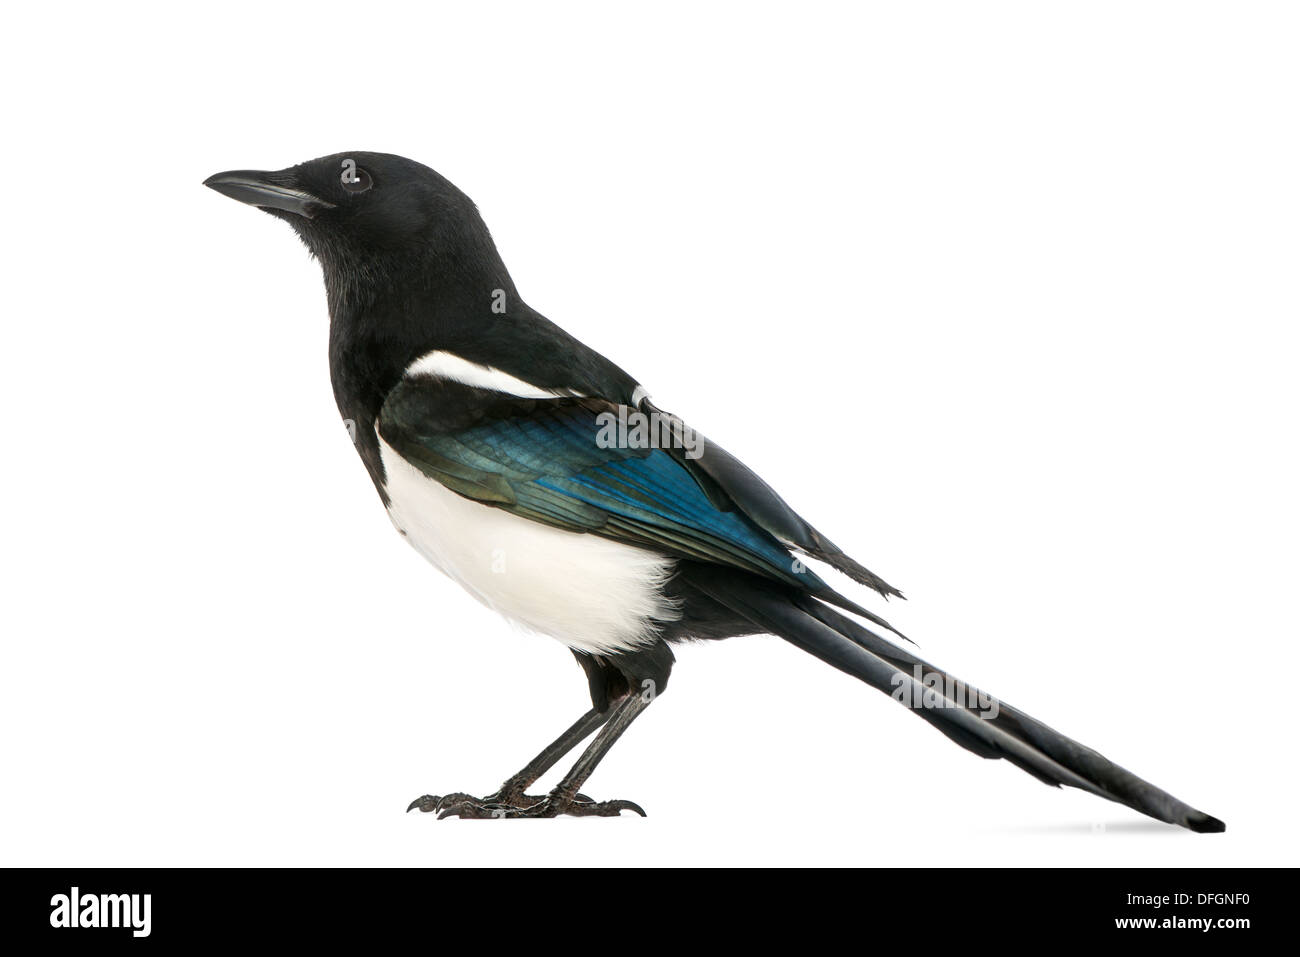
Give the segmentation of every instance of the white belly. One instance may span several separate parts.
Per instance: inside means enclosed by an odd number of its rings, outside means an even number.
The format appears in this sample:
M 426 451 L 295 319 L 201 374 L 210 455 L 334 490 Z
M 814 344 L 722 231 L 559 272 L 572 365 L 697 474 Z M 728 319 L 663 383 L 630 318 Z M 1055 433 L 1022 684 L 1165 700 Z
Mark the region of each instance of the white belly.
M 652 619 L 673 620 L 680 614 L 664 596 L 662 585 L 674 570 L 675 560 L 592 535 L 570 532 L 542 525 L 458 495 L 421 473 L 380 438 L 391 520 L 419 553 L 486 605 L 520 625 L 555 638 L 575 649 L 596 654 L 635 649 L 656 637 Z

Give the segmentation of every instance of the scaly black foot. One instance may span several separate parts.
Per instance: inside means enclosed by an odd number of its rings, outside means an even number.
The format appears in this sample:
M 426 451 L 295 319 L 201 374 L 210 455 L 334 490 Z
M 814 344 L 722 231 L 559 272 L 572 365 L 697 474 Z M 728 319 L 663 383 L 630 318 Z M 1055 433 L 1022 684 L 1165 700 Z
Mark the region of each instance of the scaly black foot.
M 414 800 L 408 805 L 407 812 L 417 809 L 425 813 L 442 812 L 451 807 L 464 804 L 492 811 L 508 809 L 523 810 L 542 804 L 548 800 L 546 795 L 530 795 L 520 792 L 509 792 L 499 791 L 484 798 L 479 798 L 464 792 L 456 792 L 441 796 L 427 794 Z M 593 800 L 584 794 L 578 794 L 574 800 L 594 804 Z M 504 816 L 500 814 L 488 813 L 481 816 L 487 817 Z
M 538 799 L 529 798 L 518 804 L 504 804 L 470 798 L 453 803 L 447 800 L 461 795 L 450 795 L 442 799 L 439 820 L 455 816 L 464 819 L 528 818 L 552 818 L 560 816 L 619 816 L 623 810 L 631 810 L 645 818 L 646 812 L 634 802 L 623 800 L 597 802 L 580 793 L 570 800 L 566 800 L 552 793 L 544 798 Z

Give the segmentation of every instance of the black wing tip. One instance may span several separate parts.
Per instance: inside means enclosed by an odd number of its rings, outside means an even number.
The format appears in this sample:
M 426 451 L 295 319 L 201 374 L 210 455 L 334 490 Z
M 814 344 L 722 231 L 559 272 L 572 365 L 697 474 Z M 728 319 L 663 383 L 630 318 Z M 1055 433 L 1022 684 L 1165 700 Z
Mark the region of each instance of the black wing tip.
M 1226 823 L 1210 815 L 1198 812 L 1197 814 L 1188 816 L 1186 826 L 1195 833 L 1221 833 L 1226 831 Z
M 807 552 L 814 557 L 824 561 L 853 580 L 876 591 L 886 600 L 892 597 L 907 600 L 902 592 L 868 569 L 841 552 L 835 553 L 825 553 Z
M 839 553 L 830 556 L 814 555 L 825 560 L 839 571 L 861 584 L 876 591 L 887 600 L 893 596 L 906 601 L 906 597 L 902 592 L 868 569 L 843 553 Z

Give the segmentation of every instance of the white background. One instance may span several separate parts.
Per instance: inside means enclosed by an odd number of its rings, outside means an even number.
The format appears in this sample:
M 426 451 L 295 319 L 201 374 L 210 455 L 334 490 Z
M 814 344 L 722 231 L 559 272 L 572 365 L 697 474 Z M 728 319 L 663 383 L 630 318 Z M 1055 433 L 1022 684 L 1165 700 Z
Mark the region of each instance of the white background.
M 0 666 L 0 863 L 35 865 L 432 864 L 1295 864 L 1297 257 L 1300 252 L 1297 20 L 1286 4 L 1138 3 L 647 5 L 274 4 L 227 1 L 219 6 L 26 5 L 9 12 L 4 38 L 3 349 L 3 660 Z M 519 823 L 440 822 L 402 809 L 423 791 L 491 790 L 587 707 L 584 677 L 560 644 L 514 631 L 431 569 L 394 534 L 333 406 L 325 356 L 327 313 L 318 269 L 285 225 L 201 187 L 206 175 L 356 149 L 402 153 L 434 166 L 476 199 L 527 301 L 632 371 L 660 401 L 748 462 L 831 537 L 910 596 L 886 611 L 926 655 L 1229 823 L 1226 835 L 1196 836 L 968 754 L 882 696 L 770 637 L 682 648 L 671 687 L 591 778 L 590 793 L 641 801 L 650 817 Z

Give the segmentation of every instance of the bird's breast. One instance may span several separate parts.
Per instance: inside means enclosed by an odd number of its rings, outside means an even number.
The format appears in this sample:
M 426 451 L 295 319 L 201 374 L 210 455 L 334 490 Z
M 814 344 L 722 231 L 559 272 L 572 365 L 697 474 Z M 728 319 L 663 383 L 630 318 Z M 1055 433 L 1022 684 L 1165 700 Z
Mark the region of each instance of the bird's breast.
M 595 536 L 550 527 L 458 495 L 420 471 L 379 438 L 389 516 L 415 550 L 486 605 L 517 624 L 552 637 L 577 650 L 593 653 L 615 653 L 644 645 L 656 637 L 656 622 L 676 619 L 679 615 L 662 590 L 676 563 L 670 557 Z

